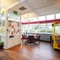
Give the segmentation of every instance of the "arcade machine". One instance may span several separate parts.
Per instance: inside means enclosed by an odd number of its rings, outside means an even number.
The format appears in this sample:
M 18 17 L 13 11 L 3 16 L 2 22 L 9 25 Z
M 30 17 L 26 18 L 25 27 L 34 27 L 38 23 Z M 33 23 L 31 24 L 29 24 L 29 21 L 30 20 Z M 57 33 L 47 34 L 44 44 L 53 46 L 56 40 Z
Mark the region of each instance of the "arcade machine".
M 60 22 L 55 22 L 53 23 L 54 27 L 53 26 L 54 30 L 53 28 L 54 32 L 52 36 L 52 43 L 53 41 L 52 45 L 54 49 L 59 49 L 60 51 Z

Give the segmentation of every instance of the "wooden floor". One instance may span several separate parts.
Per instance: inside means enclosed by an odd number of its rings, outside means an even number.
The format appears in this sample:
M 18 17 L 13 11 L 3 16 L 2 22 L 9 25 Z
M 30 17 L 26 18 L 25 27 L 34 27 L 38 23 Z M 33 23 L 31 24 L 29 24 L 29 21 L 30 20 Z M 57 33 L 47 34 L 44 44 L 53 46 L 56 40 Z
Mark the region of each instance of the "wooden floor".
M 23 44 L 25 45 L 20 45 L 12 48 L 8 50 L 2 50 L 4 49 L 0 50 L 0 60 L 60 60 L 60 51 L 58 50 L 54 50 L 50 44 L 51 43 L 44 42 L 40 42 L 40 44 L 37 44 L 33 45 L 33 44 L 31 45 L 27 45 Z

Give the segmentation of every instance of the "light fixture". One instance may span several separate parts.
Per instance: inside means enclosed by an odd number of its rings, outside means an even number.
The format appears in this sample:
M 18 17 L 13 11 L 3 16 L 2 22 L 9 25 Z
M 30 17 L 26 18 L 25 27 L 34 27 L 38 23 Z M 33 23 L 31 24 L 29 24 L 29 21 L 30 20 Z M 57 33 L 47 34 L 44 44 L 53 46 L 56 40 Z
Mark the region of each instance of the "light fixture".
M 1 10 L 0 8 L 0 16 L 2 16 L 4 14 L 5 10 L 3 7 Z
M 46 0 L 43 1 L 46 2 Z

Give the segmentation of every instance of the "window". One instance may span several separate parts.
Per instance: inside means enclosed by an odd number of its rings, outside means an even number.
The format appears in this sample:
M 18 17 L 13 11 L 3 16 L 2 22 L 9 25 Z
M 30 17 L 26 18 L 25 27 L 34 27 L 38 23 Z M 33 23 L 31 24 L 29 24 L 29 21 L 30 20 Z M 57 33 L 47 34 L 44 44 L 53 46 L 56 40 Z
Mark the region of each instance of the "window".
M 55 19 L 54 16 L 54 14 L 50 15 L 48 15 L 46 16 L 47 20 Z
M 39 32 L 46 33 L 52 33 L 52 23 L 46 23 L 44 24 L 40 24 L 39 27 L 40 25 Z
M 48 33 L 52 33 L 52 23 L 47 23 L 47 30 L 46 28 L 47 32 Z
M 39 24 L 30 24 L 31 29 L 29 30 L 33 30 L 30 32 L 34 33 L 38 33 L 39 31 Z
M 46 21 L 45 16 L 40 16 L 42 17 L 38 17 L 39 21 L 44 21 L 45 19 Z
M 29 18 L 28 17 L 27 22 L 31 22 L 32 20 L 33 19 Z
M 14 20 L 14 14 L 12 13 L 8 13 L 8 20 Z
M 0 15 L 0 22 L 1 20 L 4 21 L 5 19 L 5 15 L 4 13 L 1 17 Z
M 30 18 L 23 18 L 22 17 L 21 22 L 31 22 L 32 19 Z
M 15 17 L 15 21 L 21 22 L 20 21 L 20 16 L 16 15 Z
M 22 25 L 21 28 L 21 32 L 23 33 L 27 33 L 29 30 L 29 24 L 25 24 L 27 25 Z
M 23 18 L 21 18 L 21 22 L 25 22 L 25 19 Z
M 29 24 L 29 31 L 27 32 L 32 33 L 33 33 L 33 24 Z
M 56 15 L 56 19 L 60 19 L 60 13 L 59 13 L 57 14 Z
M 5 21 L 0 21 L 0 34 L 5 34 Z
M 46 24 L 40 24 L 39 27 L 40 25 L 39 32 L 46 32 Z
M 22 25 L 22 33 L 27 33 L 25 32 L 32 33 L 38 33 L 39 29 L 39 24 L 25 24 L 27 25 Z
M 22 25 L 22 33 L 40 33 L 38 32 L 43 33 L 52 33 L 53 31 L 52 32 L 53 26 L 52 28 L 52 23 L 46 23 L 44 24 L 30 24 Z
M 54 28 L 56 29 L 56 34 L 60 34 L 60 24 L 56 24 L 58 25 Z
M 33 21 L 37 21 L 39 20 L 35 17 L 33 18 L 32 19 L 32 23 Z

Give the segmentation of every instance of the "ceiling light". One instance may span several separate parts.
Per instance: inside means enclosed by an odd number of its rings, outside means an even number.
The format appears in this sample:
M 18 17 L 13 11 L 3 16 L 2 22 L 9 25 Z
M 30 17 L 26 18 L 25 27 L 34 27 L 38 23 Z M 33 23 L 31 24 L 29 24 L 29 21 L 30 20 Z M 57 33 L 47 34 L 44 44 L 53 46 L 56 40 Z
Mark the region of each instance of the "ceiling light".
M 4 14 L 5 10 L 3 7 L 1 10 L 1 14 Z
M 43 1 L 46 2 L 46 0 Z
M 1 10 L 0 8 L 0 17 L 4 14 L 5 10 L 3 7 Z

